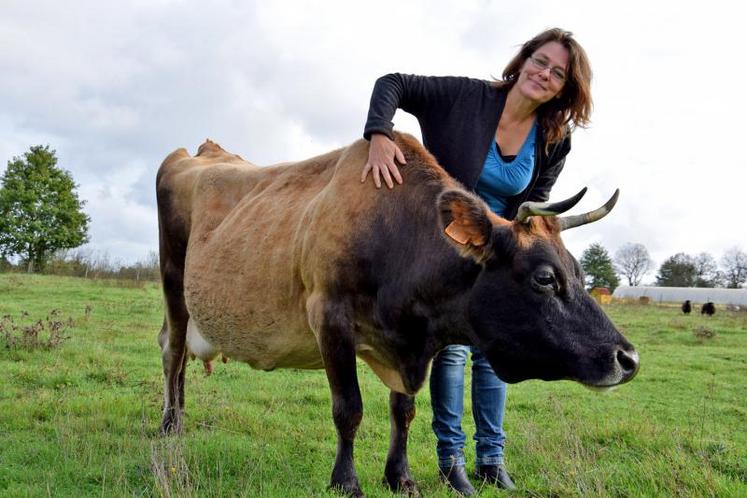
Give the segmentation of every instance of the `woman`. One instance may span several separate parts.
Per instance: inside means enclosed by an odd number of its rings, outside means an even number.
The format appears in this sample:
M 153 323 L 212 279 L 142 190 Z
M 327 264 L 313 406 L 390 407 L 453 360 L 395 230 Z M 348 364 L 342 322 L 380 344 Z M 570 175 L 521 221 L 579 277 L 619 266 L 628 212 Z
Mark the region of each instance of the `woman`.
M 370 143 L 369 157 L 362 173 L 361 182 L 371 171 L 376 188 L 380 188 L 382 178 L 389 188 L 403 181 L 396 163 L 405 164 L 404 156 L 392 139 L 392 119 L 398 107 L 418 117 L 425 146 L 451 175 L 483 198 L 494 213 L 512 220 L 523 201 L 546 201 L 570 151 L 570 133 L 575 127 L 588 125 L 592 104 L 590 92 L 591 69 L 585 52 L 568 31 L 555 28 L 543 32 L 525 43 L 503 71 L 503 80 L 491 82 L 461 77 L 429 77 L 399 74 L 389 74 L 378 79 L 373 90 L 364 136 Z M 433 412 L 433 429 L 437 437 L 437 451 L 440 476 L 459 493 L 469 496 L 475 492 L 465 472 L 464 446 L 465 436 L 462 430 L 464 371 L 468 346 L 453 345 L 441 351 L 433 361 L 430 384 Z M 502 425 L 507 386 L 495 374 L 484 356 L 472 347 L 472 405 L 476 428 L 476 477 L 503 488 L 513 489 L 514 485 L 504 466 L 503 449 L 505 437 Z

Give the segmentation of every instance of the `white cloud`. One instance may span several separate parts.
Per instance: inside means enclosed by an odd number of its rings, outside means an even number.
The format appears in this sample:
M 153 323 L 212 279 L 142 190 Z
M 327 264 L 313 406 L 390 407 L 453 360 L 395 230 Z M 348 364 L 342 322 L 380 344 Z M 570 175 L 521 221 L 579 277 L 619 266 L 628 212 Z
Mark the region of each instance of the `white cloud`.
M 9 1 L 0 8 L 0 67 L 0 159 L 8 160 L 40 142 L 57 150 L 61 166 L 73 172 L 92 219 L 91 247 L 124 260 L 142 259 L 156 244 L 154 176 L 161 159 L 182 145 L 192 152 L 208 137 L 258 165 L 300 159 L 350 143 L 361 135 L 372 84 L 378 76 L 393 71 L 429 74 L 460 74 L 483 78 L 497 76 L 522 41 L 548 26 L 570 28 L 588 51 L 595 71 L 593 127 L 576 133 L 566 168 L 553 193 L 554 199 L 572 194 L 586 184 L 590 189 L 580 209 L 598 207 L 617 186 L 622 192 L 618 208 L 603 222 L 568 233 L 565 240 L 576 255 L 592 242 L 601 242 L 612 252 L 625 242 L 643 242 L 659 264 L 673 253 L 709 251 L 718 259 L 726 246 L 747 247 L 747 232 L 729 220 L 740 213 L 745 193 L 745 160 L 741 158 L 742 118 L 747 112 L 742 89 L 746 66 L 739 62 L 741 19 L 730 3 L 646 2 L 634 0 L 614 6 L 577 1 L 490 2 L 483 0 L 356 3 L 339 1 L 215 2 L 138 0 L 113 4 L 95 2 Z M 418 131 L 414 118 L 398 115 L 396 125 L 412 133 Z

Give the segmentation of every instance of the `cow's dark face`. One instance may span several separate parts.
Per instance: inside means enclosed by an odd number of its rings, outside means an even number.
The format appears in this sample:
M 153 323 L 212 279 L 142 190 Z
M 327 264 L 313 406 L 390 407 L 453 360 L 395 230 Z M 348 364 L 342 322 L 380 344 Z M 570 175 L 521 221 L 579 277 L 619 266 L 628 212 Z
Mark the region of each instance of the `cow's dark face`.
M 569 379 L 594 387 L 610 387 L 629 381 L 638 371 L 638 356 L 633 347 L 618 331 L 600 308 L 584 289 L 582 273 L 578 264 L 561 243 L 557 219 L 535 217 L 527 224 L 506 222 L 489 216 L 473 218 L 474 211 L 457 208 L 458 213 L 452 217 L 444 216 L 444 223 L 451 226 L 445 231 L 465 257 L 472 257 L 483 265 L 483 269 L 475 282 L 471 292 L 468 314 L 477 345 L 483 350 L 498 376 L 508 382 L 536 379 L 552 380 Z

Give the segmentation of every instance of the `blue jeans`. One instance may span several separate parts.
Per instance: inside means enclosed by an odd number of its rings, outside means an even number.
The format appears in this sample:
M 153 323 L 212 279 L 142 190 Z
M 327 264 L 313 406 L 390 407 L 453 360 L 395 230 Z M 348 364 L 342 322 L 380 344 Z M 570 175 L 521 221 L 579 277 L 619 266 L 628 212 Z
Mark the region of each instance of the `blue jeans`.
M 440 352 L 433 361 L 430 379 L 430 387 L 433 416 L 432 427 L 437 439 L 438 466 L 446 471 L 453 464 L 464 465 L 465 461 L 464 454 L 465 436 L 461 426 L 461 422 L 464 406 L 464 372 L 469 346 L 451 345 Z M 496 376 L 484 355 L 476 348 L 472 346 L 472 410 L 476 428 L 474 439 L 476 443 L 476 466 L 502 464 L 505 435 L 503 428 L 503 420 L 506 396 L 506 384 Z

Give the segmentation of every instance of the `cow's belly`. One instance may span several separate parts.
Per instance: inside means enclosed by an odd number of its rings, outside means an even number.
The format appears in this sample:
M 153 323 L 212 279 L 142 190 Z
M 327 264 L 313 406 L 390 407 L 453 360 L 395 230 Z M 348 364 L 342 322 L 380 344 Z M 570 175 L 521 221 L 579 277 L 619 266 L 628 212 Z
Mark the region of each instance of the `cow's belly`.
M 227 330 L 210 326 L 204 326 L 191 317 L 187 329 L 187 347 L 190 353 L 205 362 L 209 362 L 219 355 L 238 361 L 245 362 L 255 369 L 272 370 L 278 368 L 293 368 L 314 369 L 323 367 L 322 360 L 314 336 L 310 332 L 290 333 L 272 327 L 257 328 L 253 330 Z
M 322 362 L 316 339 L 309 327 L 303 308 L 288 289 L 287 278 L 283 282 L 278 274 L 263 264 L 246 265 L 242 268 L 220 264 L 213 258 L 213 264 L 197 268 L 188 261 L 185 273 L 185 300 L 192 324 L 193 335 L 209 345 L 205 349 L 214 355 L 221 354 L 231 359 L 249 363 L 254 368 L 268 370 L 276 368 L 322 368 Z M 261 278 L 259 269 L 265 270 Z
M 281 219 L 266 212 L 266 203 L 247 203 L 231 215 L 217 228 L 209 232 L 194 231 L 189 242 L 185 264 L 184 292 L 187 308 L 194 327 L 199 331 L 200 337 L 210 345 L 213 352 L 217 351 L 232 359 L 246 362 L 255 368 L 268 370 L 276 368 L 322 368 L 322 362 L 315 336 L 310 330 L 303 305 L 305 292 L 292 272 L 292 236 L 295 226 L 287 219 Z

